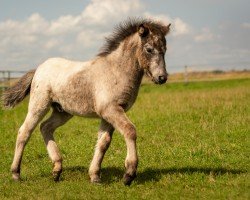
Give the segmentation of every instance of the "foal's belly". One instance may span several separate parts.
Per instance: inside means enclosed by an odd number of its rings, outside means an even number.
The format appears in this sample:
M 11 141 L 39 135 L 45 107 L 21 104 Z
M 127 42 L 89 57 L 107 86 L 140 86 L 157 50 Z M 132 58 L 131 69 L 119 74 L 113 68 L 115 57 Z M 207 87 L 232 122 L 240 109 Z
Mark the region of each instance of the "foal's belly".
M 61 95 L 61 96 L 62 97 L 53 99 L 53 102 L 55 102 L 59 104 L 62 110 L 73 115 L 88 117 L 98 117 L 98 116 L 95 111 L 94 108 L 93 102 L 90 96 L 83 96 L 80 94 L 72 94 L 69 96 L 65 96 Z
M 94 110 L 90 108 L 92 107 L 88 107 L 83 104 L 79 105 L 80 104 L 76 104 L 74 103 L 70 104 L 63 102 L 57 101 L 56 104 L 57 102 L 60 106 L 59 111 L 61 108 L 61 110 L 66 112 L 72 115 L 80 116 L 84 117 L 95 118 L 99 117 Z
M 93 97 L 91 93 L 87 91 L 75 89 L 76 88 L 72 88 L 66 91 L 63 91 L 59 94 L 55 95 L 52 99 L 52 101 L 58 103 L 64 111 L 73 115 L 89 117 L 98 117 L 98 116 L 95 111 Z

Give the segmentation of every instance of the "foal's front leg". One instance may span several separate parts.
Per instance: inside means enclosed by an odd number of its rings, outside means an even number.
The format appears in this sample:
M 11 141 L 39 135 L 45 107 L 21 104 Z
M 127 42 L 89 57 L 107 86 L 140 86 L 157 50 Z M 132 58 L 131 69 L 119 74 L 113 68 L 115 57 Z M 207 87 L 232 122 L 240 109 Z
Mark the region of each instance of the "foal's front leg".
M 103 158 L 110 144 L 112 137 L 113 132 L 114 130 L 113 126 L 104 120 L 102 119 L 99 130 L 98 134 L 98 138 L 96 146 L 94 155 L 92 161 L 90 165 L 89 171 L 89 175 L 92 183 L 98 183 L 101 181 L 100 177 L 100 173 L 101 165 Z
M 113 125 L 120 133 L 124 136 L 127 148 L 127 155 L 125 161 L 125 166 L 126 170 L 124 176 L 124 184 L 126 185 L 130 185 L 135 178 L 136 176 L 136 172 L 138 163 L 138 159 L 136 147 L 136 136 L 137 138 L 135 126 L 132 123 L 128 118 L 125 113 L 122 107 L 118 106 L 109 106 L 103 113 L 103 118 Z

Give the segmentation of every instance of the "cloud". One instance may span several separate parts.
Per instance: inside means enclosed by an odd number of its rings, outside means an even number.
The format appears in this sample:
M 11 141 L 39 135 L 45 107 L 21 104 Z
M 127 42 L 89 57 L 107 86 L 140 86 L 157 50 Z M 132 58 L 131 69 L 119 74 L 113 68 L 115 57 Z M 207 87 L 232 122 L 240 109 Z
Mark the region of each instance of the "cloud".
M 80 32 L 77 36 L 76 41 L 81 44 L 85 47 L 90 47 L 94 45 L 95 47 L 98 40 L 99 41 L 103 40 L 103 38 L 109 33 L 103 32 L 105 33 L 94 31 L 96 30 L 84 30 Z
M 65 15 L 67 16 L 62 16 L 57 19 L 50 22 L 48 23 L 50 24 L 48 28 L 45 33 L 46 35 L 50 35 L 67 34 L 68 32 L 72 32 L 76 31 L 80 23 L 81 17 L 79 16 Z
M 143 16 L 144 15 L 146 17 L 152 18 L 156 20 L 159 20 L 167 24 L 171 23 L 171 34 L 174 36 L 181 36 L 186 35 L 191 33 L 191 26 L 189 25 L 181 19 L 177 17 L 178 18 L 172 18 L 167 15 L 161 14 L 160 15 L 154 14 L 148 12 L 144 12 Z
M 44 48 L 47 49 L 51 49 L 56 47 L 60 44 L 60 40 L 56 39 L 57 38 L 53 38 L 49 39 L 44 45 Z
M 0 21 L 0 69 L 21 70 L 28 70 L 37 66 L 45 60 L 50 57 L 58 56 L 76 60 L 87 60 L 96 55 L 103 42 L 105 37 L 112 31 L 114 25 L 128 17 L 139 16 L 154 18 L 156 20 L 160 20 L 166 24 L 171 23 L 171 31 L 168 37 L 168 51 L 166 57 L 167 65 L 170 72 L 178 71 L 182 70 L 185 65 L 200 66 L 197 70 L 206 68 L 206 66 L 223 66 L 230 69 L 239 67 L 248 68 L 247 64 L 237 65 L 242 62 L 249 63 L 250 53 L 249 45 L 250 23 L 246 21 L 240 23 L 229 21 L 218 23 L 211 25 L 205 24 L 204 27 L 196 27 L 186 22 L 186 20 L 177 16 L 170 16 L 166 13 L 158 13 L 154 11 L 140 0 L 91 0 L 87 6 L 77 15 L 64 15 L 49 21 L 38 13 L 34 13 L 24 20 L 11 20 Z
M 0 22 L 0 30 L 1 35 L 3 34 L 7 34 L 12 36 L 17 34 L 21 31 L 24 34 L 37 34 L 44 30 L 44 29 L 48 27 L 48 22 L 37 13 L 34 13 L 28 18 L 24 21 L 6 20 L 8 21 Z
M 185 35 L 190 33 L 190 29 L 191 29 L 189 25 L 179 18 L 175 18 L 177 19 L 174 19 L 174 26 L 175 30 L 174 35 L 176 36 Z
M 248 29 L 250 29 L 250 23 L 246 22 L 244 23 L 242 23 L 242 27 Z
M 47 20 L 38 13 L 35 13 L 23 21 L 13 20 L 8 20 L 0 22 L 0 48 L 1 53 L 0 57 L 1 63 L 1 68 L 5 69 L 9 67 L 9 69 L 23 69 L 33 68 L 33 67 L 49 57 L 56 56 L 64 56 L 68 58 L 85 60 L 90 58 L 98 52 L 98 47 L 100 47 L 103 42 L 105 36 L 112 31 L 112 27 L 117 23 L 125 19 L 129 16 L 139 16 L 152 17 L 164 21 L 166 24 L 172 22 L 172 32 L 174 36 L 179 36 L 187 34 L 190 32 L 190 26 L 179 18 L 172 18 L 166 15 L 160 14 L 156 15 L 145 10 L 145 5 L 139 0 L 91 0 L 90 2 L 79 15 L 65 15 L 53 20 Z
M 114 20 L 115 19 L 121 19 L 128 15 L 134 15 L 143 9 L 143 4 L 138 0 L 126 0 L 128 1 L 120 0 L 92 0 L 89 5 L 85 8 L 81 15 L 82 19 L 86 21 L 87 24 L 93 24 L 97 25 L 101 24 L 102 25 L 107 24 Z
M 209 28 L 206 27 L 202 29 L 201 33 L 198 34 L 194 36 L 194 40 L 197 42 L 205 42 L 213 40 L 215 37 L 215 36 L 211 31 Z
M 23 20 L 8 20 L 0 22 L 0 69 L 27 70 L 35 67 L 50 57 L 59 56 L 79 60 L 86 60 L 92 58 L 98 51 L 104 41 L 104 37 L 108 35 L 112 30 L 114 25 L 125 19 L 129 16 L 141 16 L 153 18 L 156 20 L 160 20 L 166 24 L 171 23 L 171 31 L 168 38 L 168 43 L 167 64 L 172 71 L 177 71 L 185 65 L 199 64 L 220 63 L 224 60 L 231 62 L 238 60 L 236 59 L 246 60 L 250 57 L 249 50 L 249 37 L 250 23 L 246 22 L 238 24 L 217 24 L 216 27 L 206 26 L 202 28 L 196 28 L 192 26 L 183 19 L 179 17 L 173 17 L 166 14 L 156 13 L 147 9 L 145 4 L 140 0 L 93 0 L 77 15 L 65 15 L 49 21 L 38 13 L 35 13 Z M 233 29 L 231 27 L 238 27 Z
M 9 20 L 0 23 L 0 37 L 1 35 L 0 42 L 1 46 L 6 47 L 10 46 L 11 45 L 15 46 L 18 45 L 22 45 L 26 46 L 37 41 L 37 40 L 40 34 L 41 36 L 42 31 L 48 27 L 48 23 L 38 14 L 36 13 L 31 15 L 28 19 L 22 22 L 19 21 Z

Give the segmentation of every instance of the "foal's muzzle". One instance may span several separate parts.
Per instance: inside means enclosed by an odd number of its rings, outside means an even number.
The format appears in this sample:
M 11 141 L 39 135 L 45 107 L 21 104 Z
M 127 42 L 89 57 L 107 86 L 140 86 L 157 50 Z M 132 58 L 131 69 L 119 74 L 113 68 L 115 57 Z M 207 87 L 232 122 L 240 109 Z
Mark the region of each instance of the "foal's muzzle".
M 166 82 L 168 78 L 168 73 L 166 72 L 160 73 L 156 73 L 154 76 L 153 74 L 150 70 L 146 70 L 146 73 L 151 79 L 155 84 L 162 84 L 166 83 Z
M 164 84 L 167 80 L 167 76 L 159 76 L 158 79 L 159 84 Z
M 167 75 L 163 76 L 158 76 L 157 78 L 153 78 L 154 83 L 158 84 L 162 84 L 166 83 L 167 79 Z

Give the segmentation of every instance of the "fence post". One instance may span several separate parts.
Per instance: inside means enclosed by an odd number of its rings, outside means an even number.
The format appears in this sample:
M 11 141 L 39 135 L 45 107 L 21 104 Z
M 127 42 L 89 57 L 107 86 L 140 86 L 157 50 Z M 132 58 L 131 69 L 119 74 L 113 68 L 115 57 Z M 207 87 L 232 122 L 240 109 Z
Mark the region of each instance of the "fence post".
M 1 78 L 1 82 L 4 82 L 5 76 L 5 74 L 3 70 L 1 73 L 2 74 Z M 4 86 L 2 84 L 1 87 L 2 93 L 4 90 Z
M 11 72 L 9 71 L 7 71 L 7 75 L 8 83 L 8 87 L 12 86 L 11 85 L 11 82 L 10 84 L 11 81 L 10 82 L 11 77 Z
M 188 83 L 188 68 L 189 67 L 185 66 L 184 75 L 184 80 L 186 86 Z

